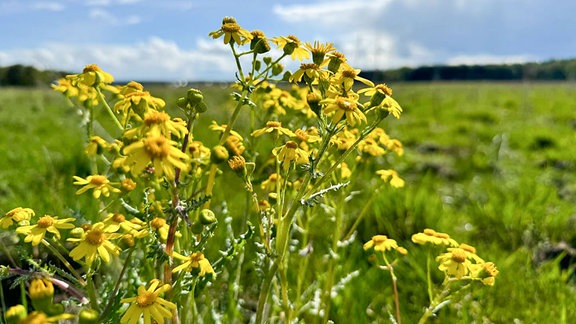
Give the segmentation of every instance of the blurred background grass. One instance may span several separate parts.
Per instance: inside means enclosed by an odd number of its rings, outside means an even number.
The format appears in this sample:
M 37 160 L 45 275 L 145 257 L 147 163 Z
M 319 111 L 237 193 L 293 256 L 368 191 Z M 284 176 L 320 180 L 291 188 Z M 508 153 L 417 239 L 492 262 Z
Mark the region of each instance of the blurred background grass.
M 494 287 L 466 291 L 440 312 L 437 323 L 468 323 L 472 322 L 521 323 L 567 322 L 576 317 L 574 280 L 569 269 L 560 268 L 561 254 L 544 262 L 534 256 L 561 242 L 574 243 L 576 236 L 576 100 L 576 83 L 493 83 L 471 82 L 467 83 L 410 83 L 393 85 L 394 95 L 405 111 L 401 119 L 386 119 L 383 126 L 390 136 L 402 140 L 405 150 L 404 157 L 390 157 L 392 165 L 407 182 L 404 189 L 385 188 L 380 191 L 373 207 L 360 225 L 355 242 L 341 249 L 341 276 L 360 270 L 333 301 L 332 316 L 337 323 L 351 318 L 360 323 L 386 321 L 393 304 L 388 274 L 371 267 L 362 250 L 362 244 L 376 234 L 385 234 L 397 240 L 419 259 L 425 260 L 425 254 L 411 243 L 410 235 L 429 227 L 448 233 L 459 242 L 465 242 L 477 247 L 480 257 L 495 262 L 500 271 Z M 0 88 L 0 154 L 0 212 L 4 213 L 17 206 L 30 207 L 40 213 L 67 216 L 96 208 L 89 195 L 75 196 L 72 175 L 86 175 L 88 162 L 83 155 L 85 135 L 79 125 L 81 119 L 76 110 L 59 94 L 47 89 Z M 405 323 L 416 322 L 426 304 L 424 273 L 413 264 L 399 263 L 397 271 Z M 223 124 L 229 108 L 228 89 L 220 85 L 201 85 L 210 110 L 199 122 L 208 125 L 213 118 Z M 155 96 L 164 98 L 173 114 L 176 98 L 185 94 L 186 88 L 156 86 L 147 88 Z M 348 211 L 359 209 L 372 193 L 362 192 L 346 206 Z M 316 224 L 311 234 L 318 239 L 326 229 L 326 224 Z M 321 276 L 324 270 L 312 262 L 308 276 Z M 367 170 L 358 174 L 356 182 L 369 181 L 373 174 Z M 258 290 L 259 282 L 253 282 L 253 292 Z

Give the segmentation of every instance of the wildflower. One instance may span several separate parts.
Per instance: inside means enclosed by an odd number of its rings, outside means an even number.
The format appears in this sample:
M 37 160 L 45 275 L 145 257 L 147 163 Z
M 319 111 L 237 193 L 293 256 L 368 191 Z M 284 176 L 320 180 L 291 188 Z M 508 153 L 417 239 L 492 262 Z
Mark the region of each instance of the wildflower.
M 140 92 L 144 91 L 144 89 L 143 85 L 135 81 L 131 81 L 126 84 L 127 85 L 121 86 L 119 88 L 119 94 L 123 96 L 125 96 L 131 93 L 136 92 Z
M 225 142 L 225 145 L 228 150 L 233 154 L 231 155 L 238 155 L 238 156 L 243 154 L 245 150 L 245 147 L 242 139 L 237 137 L 236 135 L 231 135 L 229 136 L 228 136 Z
M 111 192 L 117 193 L 121 192 L 121 190 L 112 186 L 112 185 L 105 175 L 89 175 L 86 179 L 76 176 L 72 177 L 76 180 L 73 184 L 84 186 L 75 192 L 79 195 L 89 190 L 89 189 L 93 189 L 93 197 L 97 199 L 102 195 L 109 197 Z
M 306 59 L 310 57 L 310 53 L 306 49 L 306 48 L 301 46 L 300 40 L 296 36 L 290 35 L 286 37 L 281 36 L 274 38 L 273 42 L 278 45 L 278 48 L 282 49 L 285 55 L 291 55 L 291 59 L 297 59 L 301 61 L 306 58 Z
M 160 217 L 156 217 L 149 222 L 150 228 L 158 233 L 160 237 L 163 241 L 166 241 L 167 239 L 170 226 L 166 221 L 165 219 Z M 176 232 L 176 237 L 181 237 L 181 234 L 178 232 Z
M 412 242 L 423 245 L 429 243 L 435 245 L 444 245 L 448 246 L 457 247 L 459 244 L 447 234 L 445 233 L 436 232 L 435 230 L 427 228 L 423 232 L 412 235 Z
M 90 156 L 95 156 L 102 153 L 103 151 L 107 151 L 108 150 L 113 146 L 105 140 L 99 136 L 92 136 L 89 141 L 87 145 L 85 150 L 87 155 Z
M 372 237 L 372 239 L 364 244 L 363 247 L 364 250 L 368 250 L 374 247 L 374 251 L 379 251 L 383 252 L 397 249 L 398 245 L 396 241 L 392 239 L 390 239 L 385 235 L 376 235 Z
M 24 305 L 18 304 L 7 309 L 4 315 L 4 318 L 7 324 L 12 324 L 21 323 L 27 316 L 27 309 Z
M 297 71 L 289 77 L 289 81 L 297 83 L 301 81 L 304 76 L 305 83 L 311 83 L 315 80 L 322 79 L 326 79 L 328 76 L 326 71 L 319 68 L 318 64 L 312 63 L 303 63 Z
M 228 163 L 229 167 L 241 177 L 245 177 L 247 172 L 246 167 L 246 163 L 245 159 L 241 156 L 233 156 L 232 158 L 228 160 Z
M 130 111 L 143 118 L 149 110 L 161 110 L 165 106 L 165 102 L 163 99 L 151 96 L 148 91 L 135 91 L 127 94 L 120 100 L 115 104 L 113 108 L 116 112 L 120 112 L 127 116 Z
M 304 43 L 304 47 L 308 49 L 312 54 L 312 59 L 315 64 L 319 66 L 320 66 L 324 63 L 324 59 L 327 53 L 329 53 L 335 51 L 335 48 L 334 48 L 332 43 L 326 43 L 326 44 L 316 41 L 312 44 L 308 42 Z
M 87 86 L 92 86 L 96 87 L 102 84 L 108 84 L 113 83 L 114 79 L 112 75 L 108 73 L 103 71 L 99 66 L 95 64 L 85 66 L 82 73 L 76 76 L 78 81 L 79 82 Z
M 154 174 L 157 176 L 165 175 L 170 180 L 174 179 L 175 175 L 174 167 L 184 171 L 188 171 L 188 164 L 189 156 L 176 147 L 176 143 L 168 139 L 164 136 L 156 131 L 149 132 L 146 138 L 126 146 L 123 151 L 127 156 L 123 164 L 129 166 L 133 175 L 139 175 L 151 162 L 154 168 Z
M 60 92 L 66 96 L 68 98 L 74 97 L 78 96 L 79 93 L 79 89 L 73 83 L 71 78 L 60 78 L 53 84 L 51 86 L 54 90 Z
M 285 145 L 273 149 L 272 153 L 276 156 L 277 160 L 281 163 L 283 167 L 285 172 L 290 168 L 292 161 L 296 164 L 304 164 L 308 163 L 308 152 L 300 149 L 296 143 L 292 141 L 288 141 Z
M 39 310 L 49 312 L 53 305 L 54 289 L 52 282 L 48 279 L 42 278 L 36 278 L 31 281 L 29 287 L 29 296 L 35 310 Z
M 255 30 L 251 32 L 252 38 L 250 45 L 250 49 L 253 50 L 257 53 L 262 54 L 267 52 L 270 51 L 270 46 L 263 32 L 258 30 Z
M 379 106 L 385 98 L 392 95 L 392 89 L 385 84 L 379 84 L 372 87 L 361 89 L 357 92 L 360 94 L 371 97 L 370 101 L 367 105 L 368 107 Z
M 28 225 L 32 216 L 35 216 L 35 212 L 31 209 L 27 208 L 18 207 L 11 210 L 4 215 L 0 220 L 0 228 L 5 229 L 11 227 L 15 223 L 20 224 L 21 221 L 23 225 Z
M 73 249 L 72 249 L 69 254 L 75 261 L 78 261 L 84 257 L 86 263 L 90 266 L 98 255 L 104 262 L 108 263 L 110 260 L 110 253 L 118 255 L 121 249 L 109 240 L 112 239 L 120 238 L 120 234 L 113 233 L 114 227 L 106 226 L 103 222 L 94 223 L 91 228 L 84 233 L 81 238 L 68 238 L 68 241 L 80 243 Z
M 210 158 L 211 152 L 211 150 L 207 147 L 205 147 L 201 141 L 191 141 L 188 146 L 188 150 L 187 150 L 193 161 L 194 162 L 198 164 L 204 164 L 202 165 L 208 164 Z
M 221 29 L 209 33 L 209 36 L 211 36 L 215 39 L 219 38 L 224 35 L 224 44 L 228 44 L 232 41 L 240 45 L 245 43 L 253 38 L 252 34 L 248 31 L 244 29 L 239 26 L 234 18 L 230 17 L 224 17 L 222 23 Z
M 172 288 L 169 284 L 159 285 L 162 283 L 157 279 L 153 279 L 148 289 L 143 286 L 139 286 L 137 296 L 128 298 L 121 299 L 120 303 L 131 303 L 119 322 L 124 323 L 135 324 L 139 322 L 141 317 L 143 317 L 144 323 L 151 323 L 153 319 L 156 323 L 164 323 L 166 319 L 171 319 L 173 311 L 175 311 L 177 307 L 174 303 L 167 301 L 159 296 Z
M 382 101 L 381 106 L 382 108 L 386 110 L 396 118 L 399 119 L 401 114 L 403 110 L 397 101 L 393 99 L 394 98 L 388 96 Z
M 391 169 L 387 169 L 389 170 L 379 170 L 375 172 L 382 177 L 380 178 L 386 182 L 388 182 L 389 181 L 391 186 L 395 188 L 400 188 L 404 187 L 405 183 L 403 179 L 399 177 L 396 171 Z
M 48 315 L 40 311 L 33 311 L 24 318 L 17 323 L 22 324 L 34 324 L 38 323 L 45 324 L 59 323 L 63 320 L 69 320 L 75 318 L 75 315 L 67 313 L 64 313 L 49 317 Z
M 277 136 L 284 135 L 291 137 L 297 136 L 292 132 L 292 131 L 286 128 L 282 127 L 282 126 L 281 122 L 275 121 L 269 121 L 266 123 L 266 127 L 256 130 L 251 133 L 251 136 L 257 137 L 267 133 L 277 132 Z
M 356 98 L 352 97 L 345 97 L 339 96 L 335 98 L 330 98 L 324 99 L 319 102 L 327 105 L 324 109 L 324 113 L 327 114 L 333 113 L 332 119 L 333 123 L 338 123 L 345 116 L 348 125 L 354 126 L 358 123 L 362 122 L 367 122 L 366 116 L 364 114 L 358 107 L 357 103 Z
M 364 140 L 360 141 L 358 145 L 358 149 L 360 152 L 367 153 L 374 157 L 381 156 L 385 154 L 386 150 L 378 145 L 379 144 L 372 139 L 370 138 L 365 138 Z
M 39 244 L 42 240 L 47 232 L 53 233 L 57 239 L 60 239 L 60 233 L 57 229 L 71 229 L 75 227 L 74 225 L 69 223 L 75 220 L 74 218 L 58 219 L 55 215 L 54 217 L 46 215 L 39 219 L 35 225 L 20 226 L 16 229 L 16 233 L 28 235 L 24 238 L 24 242 L 32 242 L 32 245 L 35 246 Z
M 142 228 L 137 224 L 126 219 L 124 215 L 120 213 L 109 213 L 105 219 L 101 222 L 104 224 L 104 231 L 108 233 L 112 233 L 122 229 L 126 232 L 131 232 L 134 230 L 138 230 Z
M 212 123 L 209 127 L 209 129 L 219 132 L 221 134 L 223 134 L 225 131 L 227 127 L 227 125 L 225 124 L 219 125 L 215 122 L 217 121 L 212 121 Z M 243 140 L 242 136 L 237 132 L 233 130 L 230 130 L 229 134 L 237 137 L 241 140 Z
M 184 270 L 188 272 L 195 270 L 199 271 L 199 276 L 204 276 L 208 274 L 216 275 L 209 261 L 204 256 L 201 252 L 195 252 L 187 256 L 181 255 L 173 251 L 173 256 L 178 259 L 184 261 L 182 264 L 174 268 L 171 272 L 178 272 Z
M 187 126 L 185 121 L 179 118 L 171 119 L 170 115 L 164 112 L 153 110 L 149 110 L 145 115 L 141 126 L 126 130 L 124 133 L 124 137 L 128 138 L 132 138 L 143 135 L 150 131 L 156 131 L 168 138 L 172 135 L 180 138 L 187 134 L 188 132 Z
M 262 190 L 264 190 L 270 192 L 275 192 L 277 184 L 281 178 L 277 173 L 272 173 L 267 179 L 262 182 L 260 186 Z
M 136 188 L 137 184 L 133 180 L 129 178 L 126 178 L 121 181 L 121 185 L 124 190 L 128 191 L 132 191 Z
M 445 272 L 446 276 L 453 276 L 457 279 L 459 279 L 470 274 L 470 268 L 472 264 L 470 260 L 468 259 L 466 251 L 460 248 L 448 248 L 448 252 L 442 254 L 436 258 L 436 261 L 440 263 L 438 269 Z
M 335 145 L 337 145 L 337 149 L 340 150 L 346 150 L 350 148 L 356 140 L 357 139 L 356 134 L 356 132 L 349 130 L 345 128 L 344 130 L 331 138 L 331 143 Z
M 345 91 L 351 90 L 355 80 L 363 83 L 368 86 L 372 87 L 375 85 L 371 81 L 359 76 L 361 69 L 354 69 L 350 67 L 346 67 L 338 72 L 334 77 L 332 81 L 333 84 L 342 85 Z
M 215 164 L 219 164 L 223 163 L 228 160 L 229 156 L 229 153 L 225 146 L 219 145 L 217 145 L 212 148 L 210 155 L 211 162 Z
M 474 264 L 471 268 L 471 276 L 473 279 L 481 281 L 485 285 L 493 286 L 495 282 L 495 277 L 500 273 L 493 262 L 484 262 L 479 264 Z
M 333 73 L 337 73 L 339 70 L 341 66 L 347 66 L 346 62 L 347 60 L 344 54 L 341 53 L 336 51 L 334 51 L 327 54 L 328 60 L 328 70 L 332 72 Z
M 348 179 L 351 177 L 352 173 L 347 163 L 343 162 L 337 167 L 340 169 L 340 174 L 342 179 Z

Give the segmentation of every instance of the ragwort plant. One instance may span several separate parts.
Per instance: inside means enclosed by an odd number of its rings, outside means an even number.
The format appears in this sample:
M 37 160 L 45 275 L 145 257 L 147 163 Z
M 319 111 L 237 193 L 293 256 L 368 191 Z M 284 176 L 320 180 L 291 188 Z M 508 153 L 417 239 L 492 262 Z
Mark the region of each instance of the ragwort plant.
M 81 323 L 119 322 L 127 323 L 224 321 L 229 322 L 329 322 L 332 297 L 359 273 L 342 273 L 340 250 L 356 243 L 356 230 L 382 185 L 404 187 L 404 181 L 388 164 L 390 154 L 403 155 L 402 144 L 378 125 L 390 115 L 398 119 L 403 111 L 388 86 L 364 79 L 330 43 L 303 43 L 295 36 L 268 38 L 260 31 L 248 32 L 227 16 L 219 29 L 208 34 L 229 46 L 237 68 L 232 112 L 227 120 L 199 123 L 199 115 L 211 112 L 201 91 L 193 88 L 171 105 L 179 108 L 182 118 L 169 115 L 165 100 L 155 97 L 136 81 L 113 86 L 113 76 L 94 65 L 85 66 L 83 72 L 60 79 L 52 86 L 78 106 L 86 129 L 86 153 L 90 160 L 90 174 L 74 176 L 78 195 L 90 194 L 98 201 L 99 209 L 80 211 L 68 217 L 36 214 L 30 207 L 16 207 L 0 219 L 0 227 L 24 236 L 24 245 L 19 245 L 20 260 L 2 268 L 2 278 L 14 277 L 13 285 L 21 288 L 20 304 L 3 312 L 7 323 L 42 321 L 48 322 L 74 318 Z M 422 323 L 432 316 L 449 300 L 452 293 L 476 282 L 492 285 L 498 272 L 493 264 L 479 258 L 472 247 L 454 242 L 448 235 L 428 229 L 412 238 L 417 244 L 432 244 L 427 262 L 429 306 L 423 308 Z M 369 259 L 391 274 L 395 306 L 393 321 L 401 322 L 397 279 L 403 277 L 393 271 L 396 263 L 409 256 L 408 251 L 384 235 L 375 235 L 363 248 L 374 253 Z M 356 210 L 350 201 L 361 190 L 374 193 L 361 210 Z M 435 258 L 446 277 L 443 283 L 433 283 L 430 275 Z M 287 59 L 301 61 L 299 69 L 285 72 L 281 62 Z M 233 182 L 240 183 L 246 199 L 238 199 Z M 310 276 L 312 263 L 326 270 L 320 275 Z M 57 303 L 54 298 L 54 285 L 60 289 Z M 321 232 L 314 228 L 319 224 L 329 224 Z

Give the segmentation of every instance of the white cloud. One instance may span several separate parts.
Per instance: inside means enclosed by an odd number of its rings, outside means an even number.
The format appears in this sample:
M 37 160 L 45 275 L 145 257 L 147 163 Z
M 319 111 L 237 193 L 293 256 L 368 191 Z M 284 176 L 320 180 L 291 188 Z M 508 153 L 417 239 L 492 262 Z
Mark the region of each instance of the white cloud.
M 140 0 L 89 0 L 84 3 L 88 6 L 101 6 L 118 5 L 131 4 L 136 3 L 142 1 Z
M 305 4 L 290 5 L 286 6 L 278 5 L 273 7 L 273 12 L 285 21 L 293 22 L 310 21 L 326 23 L 342 22 L 342 19 L 347 20 L 360 20 L 367 15 L 375 11 L 379 11 L 386 7 L 392 0 L 360 0 L 358 1 L 333 1 Z M 363 15 L 359 15 L 356 13 L 363 13 Z
M 55 43 L 40 48 L 12 50 L 0 52 L 0 66 L 15 64 L 30 64 L 42 69 L 53 69 L 74 72 L 81 71 L 85 65 L 95 63 L 114 75 L 117 80 L 124 81 L 132 80 L 147 81 L 214 81 L 233 80 L 235 68 L 234 61 L 227 47 L 217 42 L 209 42 L 200 38 L 196 43 L 196 49 L 188 50 L 182 48 L 174 42 L 156 37 L 151 37 L 146 41 L 134 44 L 92 44 L 78 45 Z
M 114 26 L 127 25 L 132 25 L 141 23 L 142 19 L 136 15 L 131 15 L 127 17 L 121 19 L 114 15 L 108 11 L 101 8 L 94 8 L 89 11 L 89 18 L 96 20 L 101 24 L 105 24 Z
M 65 8 L 64 4 L 59 2 L 53 1 L 44 1 L 42 2 L 35 2 L 30 5 L 30 8 L 34 10 L 40 10 L 57 11 L 61 11 L 65 9 Z

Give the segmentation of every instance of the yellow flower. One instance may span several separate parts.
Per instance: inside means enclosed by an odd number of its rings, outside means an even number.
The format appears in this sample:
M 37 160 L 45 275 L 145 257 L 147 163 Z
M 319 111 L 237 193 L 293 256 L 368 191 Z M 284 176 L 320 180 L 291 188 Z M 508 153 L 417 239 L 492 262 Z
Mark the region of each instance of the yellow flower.
M 465 250 L 460 248 L 448 248 L 448 252 L 442 254 L 436 258 L 436 261 L 440 263 L 438 269 L 445 272 L 446 275 L 455 277 L 456 279 L 460 279 L 470 274 L 470 271 L 472 263 L 468 258 Z
M 316 80 L 321 79 L 328 79 L 328 73 L 326 70 L 322 70 L 317 64 L 313 63 L 303 63 L 297 71 L 289 77 L 289 81 L 297 83 L 301 81 L 304 76 L 304 82 L 311 83 Z
M 32 216 L 35 216 L 35 212 L 31 209 L 27 208 L 18 207 L 11 210 L 4 215 L 0 220 L 0 228 L 5 229 L 11 227 L 15 223 L 25 225 L 29 224 L 29 222 Z
M 365 104 L 368 108 L 369 107 L 379 106 L 386 97 L 392 95 L 392 89 L 385 84 L 379 84 L 374 86 L 358 90 L 358 94 L 363 94 L 370 97 L 370 102 Z
M 334 73 L 338 73 L 336 72 L 340 70 L 341 66 L 342 68 L 349 67 L 346 62 L 347 60 L 344 54 L 341 53 L 336 51 L 327 54 L 328 64 L 328 70 Z
M 278 45 L 278 48 L 282 49 L 286 55 L 291 55 L 291 59 L 297 59 L 301 61 L 306 58 L 306 59 L 310 57 L 310 52 L 308 52 L 306 48 L 301 46 L 300 40 L 296 36 L 290 35 L 286 37 L 282 36 L 276 37 L 271 41 Z
M 231 155 L 241 155 L 245 151 L 245 147 L 243 143 L 242 139 L 234 135 L 231 135 L 227 137 L 225 144 L 226 148 L 233 154 Z
M 99 136 L 92 136 L 89 142 L 86 147 L 85 151 L 88 156 L 95 156 L 102 153 L 103 151 L 107 151 L 113 148 L 113 145 L 109 143 L 105 140 Z
M 372 239 L 364 244 L 363 247 L 364 250 L 368 250 L 374 247 L 374 251 L 378 251 L 383 252 L 392 250 L 396 250 L 398 247 L 398 245 L 396 241 L 392 239 L 388 239 L 386 235 L 376 235 L 372 237 Z
M 123 164 L 129 167 L 133 175 L 139 175 L 151 162 L 154 168 L 154 174 L 159 177 L 164 175 L 170 180 L 174 179 L 175 175 L 175 167 L 183 171 L 188 171 L 188 166 L 189 156 L 176 147 L 176 143 L 168 139 L 164 136 L 156 131 L 149 132 L 146 138 L 133 143 L 125 147 L 123 151 L 127 156 Z
M 171 272 L 178 272 L 183 270 L 189 272 L 197 269 L 199 272 L 198 276 L 204 276 L 207 274 L 211 274 L 215 276 L 215 273 L 209 261 L 204 256 L 201 252 L 195 252 L 187 256 L 180 255 L 179 253 L 173 252 L 173 256 L 178 259 L 184 261 L 182 264 L 174 268 Z
M 90 266 L 98 255 L 104 262 L 110 262 L 110 253 L 118 255 L 121 249 L 111 242 L 110 239 L 115 239 L 121 236 L 119 234 L 113 233 L 116 228 L 109 226 L 107 227 L 103 222 L 97 222 L 90 229 L 83 233 L 81 238 L 68 238 L 68 241 L 80 243 L 73 249 L 72 249 L 69 254 L 75 261 L 78 261 L 84 257 L 86 263 Z
M 221 134 L 223 134 L 225 131 L 227 127 L 227 125 L 226 124 L 218 125 L 216 121 L 212 121 L 211 126 L 210 124 L 209 129 L 219 132 Z M 243 140 L 242 136 L 237 132 L 233 130 L 230 130 L 230 135 L 233 135 L 237 137 L 241 140 Z
M 29 314 L 23 319 L 18 322 L 20 324 L 53 324 L 60 323 L 61 320 L 69 320 L 75 318 L 75 315 L 67 313 L 64 313 L 53 316 L 49 316 L 42 312 L 38 311 L 34 311 Z
M 381 103 L 381 107 L 386 110 L 396 118 L 399 119 L 401 114 L 403 110 L 397 101 L 395 100 L 391 97 L 387 96 Z
M 326 43 L 326 44 L 316 41 L 312 44 L 308 42 L 304 43 L 304 47 L 308 49 L 312 54 L 312 58 L 314 63 L 319 66 L 323 65 L 325 62 L 325 55 L 336 50 L 334 48 L 332 43 Z
M 386 182 L 389 182 L 392 187 L 396 188 L 400 188 L 404 187 L 405 183 L 403 179 L 399 177 L 396 171 L 391 169 L 387 169 L 389 170 L 379 170 L 375 172 L 382 177 L 380 178 Z
M 16 233 L 23 234 L 27 235 L 24 240 L 26 242 L 32 242 L 32 245 L 35 246 L 39 244 L 42 240 L 47 232 L 53 233 L 57 239 L 60 239 L 60 233 L 57 229 L 71 229 L 75 227 L 74 225 L 69 223 L 75 220 L 74 218 L 68 218 L 60 220 L 55 216 L 54 217 L 47 215 L 45 215 L 38 220 L 37 224 L 33 225 L 21 226 L 16 229 Z
M 170 115 L 164 112 L 153 110 L 149 110 L 145 115 L 141 126 L 126 130 L 124 133 L 124 138 L 134 138 L 145 134 L 150 131 L 156 131 L 168 138 L 172 135 L 180 138 L 187 134 L 188 132 L 187 126 L 185 121 L 179 118 L 171 119 Z
M 350 67 L 345 67 L 336 74 L 330 83 L 337 85 L 343 85 L 344 91 L 348 91 L 352 89 L 355 80 L 363 83 L 368 86 L 372 87 L 375 85 L 371 81 L 359 76 L 361 69 L 354 69 Z
M 262 190 L 264 190 L 270 192 L 276 192 L 276 188 L 277 184 L 281 178 L 277 173 L 272 173 L 267 179 L 262 182 L 260 186 Z
M 304 164 L 308 163 L 308 155 L 309 153 L 299 148 L 297 144 L 292 141 L 288 141 L 284 146 L 274 148 L 272 152 L 276 157 L 278 162 L 280 162 L 284 169 L 284 171 L 288 171 L 293 161 L 296 164 Z
M 297 136 L 292 132 L 292 131 L 286 128 L 282 127 L 282 126 L 281 122 L 275 121 L 269 121 L 266 123 L 266 127 L 256 130 L 251 133 L 251 136 L 256 137 L 260 136 L 266 133 L 268 133 L 277 132 L 277 136 L 284 135 L 291 137 Z
M 355 142 L 357 138 L 355 130 L 348 130 L 346 127 L 343 131 L 334 136 L 330 140 L 332 144 L 337 146 L 338 150 L 346 150 L 351 147 L 354 142 Z
M 232 41 L 240 45 L 245 44 L 253 38 L 252 34 L 248 31 L 244 29 L 239 26 L 234 18 L 230 17 L 224 17 L 222 23 L 222 25 L 220 29 L 209 33 L 209 36 L 213 37 L 214 40 L 224 35 L 224 44 L 228 44 Z
M 166 284 L 160 286 L 161 282 L 157 279 L 153 279 L 148 289 L 143 286 L 138 287 L 138 295 L 135 297 L 121 299 L 121 303 L 131 303 L 131 304 L 126 311 L 120 321 L 122 323 L 134 324 L 139 323 L 141 317 L 143 317 L 144 323 L 147 324 L 152 323 L 152 319 L 157 323 L 164 323 L 166 319 L 171 319 L 173 314 L 177 307 L 174 303 L 167 301 L 159 296 L 172 288 L 170 285 Z
M 167 239 L 170 226 L 171 225 L 167 224 L 165 219 L 160 217 L 156 217 L 149 222 L 150 228 L 158 233 L 160 237 L 163 241 L 166 241 Z M 176 232 L 176 237 L 181 237 L 181 234 L 178 232 Z
M 207 147 L 203 145 L 202 141 L 191 141 L 188 146 L 188 154 L 192 157 L 192 162 L 198 164 L 203 165 L 207 165 L 210 161 L 211 150 Z
M 76 176 L 72 177 L 76 180 L 73 184 L 84 186 L 75 192 L 79 195 L 89 190 L 89 189 L 93 189 L 93 197 L 97 199 L 102 195 L 109 197 L 111 192 L 117 193 L 121 192 L 121 190 L 112 186 L 111 182 L 103 175 L 89 175 L 86 179 Z
M 333 113 L 332 119 L 333 123 L 338 123 L 344 116 L 348 125 L 354 126 L 358 123 L 367 122 L 366 116 L 364 114 L 358 107 L 357 100 L 354 96 L 350 97 L 337 96 L 336 98 L 329 98 L 321 100 L 320 103 L 326 105 L 323 112 L 327 115 Z
M 472 265 L 471 270 L 471 276 L 473 279 L 481 281 L 485 285 L 493 286 L 495 282 L 495 277 L 500 273 L 493 262 L 483 262 L 485 263 L 476 264 Z
M 165 101 L 160 98 L 154 97 L 147 91 L 135 91 L 127 94 L 120 100 L 115 104 L 113 108 L 116 112 L 120 112 L 128 117 L 130 112 L 132 112 L 139 116 L 140 118 L 144 118 L 145 114 L 151 110 L 161 110 L 165 105 Z
M 68 98 L 76 97 L 79 93 L 79 89 L 74 85 L 71 78 L 60 78 L 53 84 L 51 86 L 54 90 L 60 92 L 66 96 Z
M 128 191 L 132 191 L 136 188 L 137 184 L 136 182 L 129 178 L 126 178 L 121 181 L 121 185 L 124 190 Z
M 423 232 L 412 235 L 412 242 L 423 245 L 429 243 L 435 245 L 444 245 L 448 246 L 457 247 L 459 244 L 447 234 L 445 233 L 436 232 L 435 230 L 427 228 Z
M 85 66 L 82 73 L 77 75 L 78 82 L 79 82 L 87 86 L 98 86 L 102 84 L 111 84 L 114 80 L 113 76 L 108 73 L 103 71 L 99 66 L 95 64 Z
M 386 152 L 386 150 L 378 145 L 379 144 L 372 139 L 368 137 L 358 143 L 358 150 L 361 152 L 370 154 L 370 155 L 375 157 L 384 155 Z

